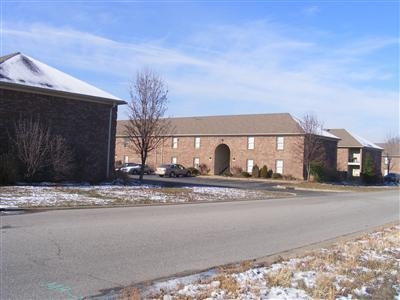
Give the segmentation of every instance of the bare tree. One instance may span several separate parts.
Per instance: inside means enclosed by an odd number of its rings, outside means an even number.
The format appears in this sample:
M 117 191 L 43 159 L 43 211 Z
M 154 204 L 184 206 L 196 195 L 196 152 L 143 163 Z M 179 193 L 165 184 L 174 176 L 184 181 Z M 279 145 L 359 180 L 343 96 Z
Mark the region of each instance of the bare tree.
M 141 157 L 141 167 L 139 180 L 143 181 L 144 167 L 149 153 L 158 147 L 167 137 L 171 132 L 171 125 L 168 119 L 163 118 L 167 108 L 167 97 L 168 91 L 162 78 L 154 72 L 148 69 L 144 69 L 138 72 L 134 81 L 130 88 L 130 95 L 131 99 L 128 105 L 129 122 L 126 126 L 126 132 L 133 148 Z
M 22 167 L 23 179 L 30 181 L 35 180 L 37 175 L 42 172 L 47 179 L 56 180 L 64 179 L 71 175 L 74 165 L 72 151 L 68 146 L 64 138 L 58 135 L 52 135 L 49 128 L 38 120 L 31 118 L 28 119 L 20 119 L 15 124 L 15 132 L 10 138 L 13 146 L 14 152 Z
M 385 161 L 387 173 L 391 173 L 390 172 L 393 168 L 393 156 L 398 155 L 400 151 L 400 135 L 388 134 L 385 140 L 385 144 L 383 153 Z
M 31 119 L 22 119 L 16 122 L 14 136 L 11 138 L 15 151 L 17 157 L 23 166 L 23 176 L 25 180 L 30 180 L 42 169 L 47 166 L 47 158 L 49 154 L 50 136 L 50 132 L 49 128 L 39 123 L 39 121 Z
M 55 181 L 63 180 L 70 177 L 73 172 L 75 167 L 73 155 L 72 154 L 72 149 L 68 145 L 65 139 L 58 135 L 54 135 L 56 136 L 52 136 L 49 149 L 50 154 L 49 157 L 52 172 L 52 176 Z
M 314 115 L 310 113 L 306 113 L 300 121 L 300 124 L 304 132 L 304 151 L 303 162 L 306 172 L 306 178 L 308 182 L 310 179 L 311 169 L 311 165 L 315 162 L 321 161 L 322 155 L 322 149 L 323 145 L 320 136 L 323 131 L 323 123 Z

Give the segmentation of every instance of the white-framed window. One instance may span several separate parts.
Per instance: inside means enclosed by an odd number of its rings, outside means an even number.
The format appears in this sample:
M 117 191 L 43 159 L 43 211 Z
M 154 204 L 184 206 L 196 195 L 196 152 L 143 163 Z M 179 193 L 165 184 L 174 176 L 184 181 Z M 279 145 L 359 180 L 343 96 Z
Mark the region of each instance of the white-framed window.
M 384 164 L 387 165 L 388 165 L 389 161 L 388 157 L 384 157 Z
M 177 162 L 177 157 L 171 157 L 171 162 L 172 164 L 176 164 Z
M 360 177 L 360 169 L 357 168 L 356 170 L 356 168 L 352 170 L 352 176 L 355 177 Z
M 276 149 L 279 150 L 283 150 L 284 148 L 284 137 L 280 136 L 276 138 Z
M 201 160 L 197 157 L 196 156 L 193 160 L 193 167 L 197 169 L 199 169 L 200 161 Z
M 276 160 L 275 173 L 283 174 L 283 160 Z
M 201 140 L 200 137 L 195 137 L 194 143 L 195 149 L 199 149 L 200 147 Z
M 248 142 L 247 140 L 248 144 L 247 142 L 247 148 L 250 150 L 254 149 L 254 137 L 248 137 Z
M 124 158 L 123 162 L 124 160 L 124 163 L 128 163 L 129 161 L 129 157 L 125 155 Z
M 254 160 L 250 159 L 248 159 L 247 162 L 247 171 L 248 173 L 252 173 L 252 171 L 254 164 Z
M 178 138 L 177 137 L 173 137 L 172 140 L 172 148 L 176 149 L 177 147 L 178 149 Z
M 123 144 L 124 148 L 128 147 L 129 143 L 129 138 L 125 137 L 123 141 Z

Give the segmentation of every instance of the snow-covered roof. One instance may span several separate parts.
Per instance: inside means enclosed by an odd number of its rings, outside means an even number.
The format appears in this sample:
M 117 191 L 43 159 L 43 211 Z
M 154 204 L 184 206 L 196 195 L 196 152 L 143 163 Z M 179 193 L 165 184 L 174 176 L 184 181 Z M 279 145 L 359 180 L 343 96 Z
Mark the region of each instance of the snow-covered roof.
M 384 150 L 381 147 L 371 142 L 364 138 L 352 133 L 347 130 L 343 129 L 326 129 L 331 133 L 332 133 L 337 136 L 341 139 L 338 144 L 338 147 L 353 148 L 371 148 L 375 149 Z
M 111 94 L 67 74 L 19 52 L 5 56 L 0 57 L 0 83 L 2 82 L 11 84 L 22 87 L 26 86 L 31 87 L 44 89 L 50 91 L 57 91 L 65 92 L 77 95 L 82 95 L 100 98 L 104 101 L 110 100 L 120 104 L 124 103 L 121 99 Z
M 383 148 L 379 146 L 374 143 L 371 142 L 364 138 L 357 135 L 351 133 L 356 140 L 364 147 L 370 148 L 374 148 L 383 150 Z
M 337 136 L 322 128 L 320 128 L 318 132 L 315 132 L 315 135 L 328 138 L 335 139 L 339 140 L 340 138 Z M 293 117 L 293 118 L 298 124 L 304 130 L 302 122 L 298 117 Z

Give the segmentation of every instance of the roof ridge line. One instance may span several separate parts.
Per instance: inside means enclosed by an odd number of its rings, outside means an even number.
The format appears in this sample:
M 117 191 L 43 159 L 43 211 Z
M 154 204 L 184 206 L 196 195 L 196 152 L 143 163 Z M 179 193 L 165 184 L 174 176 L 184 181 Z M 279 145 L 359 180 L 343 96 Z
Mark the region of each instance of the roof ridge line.
M 20 52 L 16 52 L 14 53 L 13 53 L 6 55 L 0 57 L 0 64 L 1 64 L 6 61 L 18 55 L 22 55 L 22 53 Z

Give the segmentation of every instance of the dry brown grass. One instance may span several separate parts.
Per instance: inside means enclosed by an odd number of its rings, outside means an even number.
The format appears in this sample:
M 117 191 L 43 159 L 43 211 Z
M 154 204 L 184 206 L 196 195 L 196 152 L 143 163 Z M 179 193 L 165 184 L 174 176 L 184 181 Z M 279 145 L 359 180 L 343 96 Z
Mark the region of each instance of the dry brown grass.
M 334 276 L 325 274 L 321 274 L 317 275 L 316 280 L 315 287 L 310 291 L 313 297 L 317 299 L 319 299 L 334 300 L 336 297 L 335 278 Z
M 267 273 L 265 277 L 266 282 L 267 281 L 268 285 L 272 287 L 273 286 L 290 287 L 291 285 L 291 281 L 293 277 L 293 272 L 290 268 L 286 267 L 284 267 L 274 272 Z
M 135 287 L 125 287 L 119 294 L 117 299 L 120 300 L 139 300 L 141 299 L 139 289 Z
M 218 267 L 218 273 L 231 274 L 235 273 L 239 273 L 244 272 L 250 269 L 254 266 L 254 260 L 246 260 L 244 261 L 243 261 L 238 264 L 237 263 L 233 264 L 229 264 Z
M 233 296 L 233 297 L 237 297 L 237 293 L 240 288 L 240 287 L 237 281 L 229 274 L 218 274 L 214 279 L 215 281 L 219 281 L 221 283 L 220 284 L 219 288 L 227 292 L 227 294 Z

